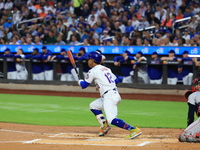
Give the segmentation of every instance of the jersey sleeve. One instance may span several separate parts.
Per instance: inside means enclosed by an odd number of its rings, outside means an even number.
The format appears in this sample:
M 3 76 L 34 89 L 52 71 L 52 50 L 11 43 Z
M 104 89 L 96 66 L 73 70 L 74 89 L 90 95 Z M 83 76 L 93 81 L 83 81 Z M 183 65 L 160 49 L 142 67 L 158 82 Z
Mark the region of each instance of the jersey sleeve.
M 195 99 L 195 103 L 199 105 L 200 105 L 200 92 L 197 92 Z
M 85 81 L 88 83 L 92 83 L 93 79 L 94 81 L 94 76 L 92 71 L 90 70 L 89 70 L 86 76 Z

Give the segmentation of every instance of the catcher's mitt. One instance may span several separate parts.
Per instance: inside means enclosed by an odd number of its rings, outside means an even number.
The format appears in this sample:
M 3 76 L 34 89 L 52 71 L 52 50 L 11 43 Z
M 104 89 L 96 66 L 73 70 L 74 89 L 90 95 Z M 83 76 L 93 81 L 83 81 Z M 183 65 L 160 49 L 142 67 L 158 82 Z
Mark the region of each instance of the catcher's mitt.
M 195 91 L 190 90 L 188 91 L 186 91 L 184 95 L 184 97 L 187 101 L 189 96 L 189 95 L 193 93 Z

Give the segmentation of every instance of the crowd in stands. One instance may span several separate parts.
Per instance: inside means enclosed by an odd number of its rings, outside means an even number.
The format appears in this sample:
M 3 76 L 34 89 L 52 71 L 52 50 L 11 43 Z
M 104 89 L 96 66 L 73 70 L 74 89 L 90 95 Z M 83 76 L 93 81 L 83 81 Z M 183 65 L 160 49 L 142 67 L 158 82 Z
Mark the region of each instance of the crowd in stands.
M 200 5 L 199 1 L 193 0 L 73 0 L 27 0 L 0 0 L 0 44 L 33 45 L 104 45 L 127 46 L 131 45 L 136 46 L 200 46 Z M 176 20 L 191 17 L 190 19 L 175 23 Z M 144 29 L 151 26 L 156 26 L 151 30 L 146 30 Z M 186 28 L 178 28 L 186 24 Z

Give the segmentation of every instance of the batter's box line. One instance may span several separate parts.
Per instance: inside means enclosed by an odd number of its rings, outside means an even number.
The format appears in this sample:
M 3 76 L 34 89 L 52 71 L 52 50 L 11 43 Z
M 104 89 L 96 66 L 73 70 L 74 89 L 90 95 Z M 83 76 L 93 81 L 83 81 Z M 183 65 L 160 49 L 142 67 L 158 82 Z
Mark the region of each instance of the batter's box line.
M 47 144 L 62 145 L 79 145 L 94 146 L 116 146 L 114 147 L 119 146 L 119 147 L 124 146 L 132 146 L 130 147 L 135 146 L 144 146 L 151 143 L 155 143 L 156 142 L 152 142 L 146 141 L 136 145 L 115 145 L 105 144 L 107 145 L 101 144 L 86 144 L 80 143 L 82 144 L 72 143 L 53 143 L 52 141 L 52 143 L 38 142 L 41 140 L 46 140 L 44 139 L 34 139 L 34 140 L 23 142 L 25 144 L 34 144 L 32 143 L 39 144 Z
M 48 137 L 56 137 L 67 133 L 58 133 L 60 134 L 55 134 Z
M 56 134 L 48 137 L 66 138 L 91 138 L 96 137 L 94 138 L 100 137 L 96 134 L 88 133 L 58 133 L 60 134 Z M 160 139 L 169 138 L 169 136 L 167 135 L 142 135 L 136 138 L 139 139 Z M 125 137 L 127 134 L 108 134 L 102 138 L 109 138 L 120 139 Z

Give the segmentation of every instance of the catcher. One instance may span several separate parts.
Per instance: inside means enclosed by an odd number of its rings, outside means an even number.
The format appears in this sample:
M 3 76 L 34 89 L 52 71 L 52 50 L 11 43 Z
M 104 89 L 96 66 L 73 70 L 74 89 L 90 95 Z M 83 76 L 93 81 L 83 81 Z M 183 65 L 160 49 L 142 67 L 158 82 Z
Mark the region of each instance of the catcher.
M 200 142 L 200 78 L 197 78 L 193 80 L 192 85 L 192 90 L 185 93 L 185 97 L 188 101 L 188 122 L 188 126 L 179 136 L 179 141 L 182 142 Z M 194 120 L 194 112 L 195 112 L 198 118 L 195 122 Z

